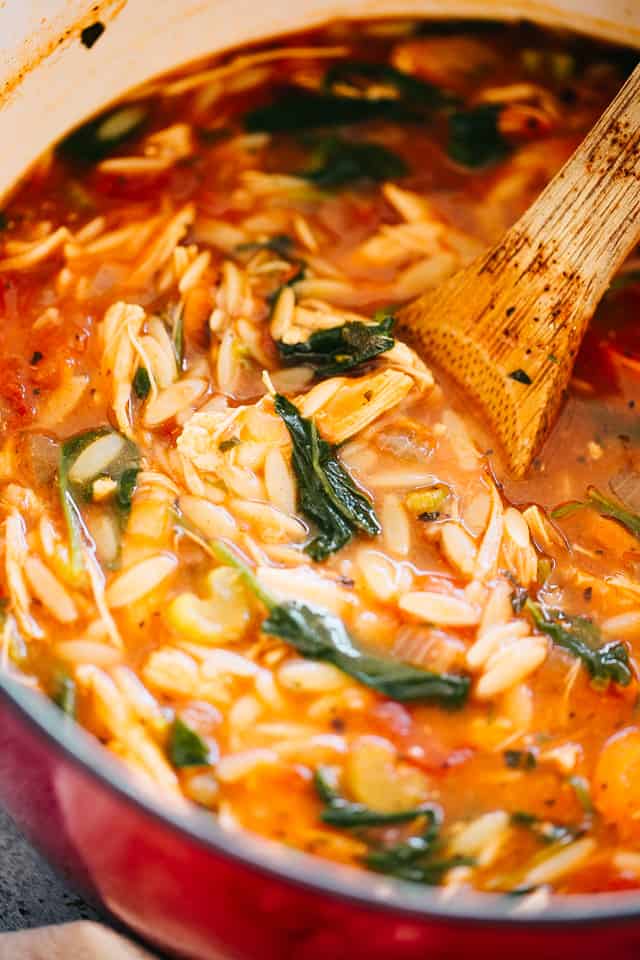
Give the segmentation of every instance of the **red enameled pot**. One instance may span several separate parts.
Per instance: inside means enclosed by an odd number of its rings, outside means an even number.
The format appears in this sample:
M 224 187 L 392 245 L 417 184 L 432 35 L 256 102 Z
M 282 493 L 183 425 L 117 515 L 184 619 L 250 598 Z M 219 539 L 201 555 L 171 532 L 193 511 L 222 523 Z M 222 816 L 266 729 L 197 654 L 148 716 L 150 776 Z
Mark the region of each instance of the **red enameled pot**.
M 3 681 L 0 702 L 0 796 L 24 832 L 76 888 L 157 948 L 198 960 L 444 960 L 467 957 L 514 957 L 524 960 L 578 957 L 582 960 L 600 960 L 607 952 L 618 960 L 635 960 L 640 954 L 640 898 L 633 894 L 587 896 L 559 899 L 541 914 L 522 912 L 518 899 L 462 893 L 447 899 L 440 889 L 419 887 L 332 865 L 244 834 L 228 833 L 199 812 L 172 811 L 161 798 L 143 793 L 118 764 L 44 699 L 10 681 Z
M 163 798 L 145 793 L 116 761 L 44 699 L 0 675 L 0 798 L 29 838 L 78 890 L 159 950 L 196 960 L 441 960 L 461 957 L 575 958 L 599 960 L 607 953 L 619 960 L 640 958 L 640 895 L 629 893 L 553 899 L 539 911 L 523 910 L 529 901 L 461 892 L 447 898 L 443 890 L 410 885 L 327 863 L 249 835 L 225 831 L 206 814 L 171 809 Z M 640 46 L 640 0 L 335 0 L 271 0 L 267 5 L 248 0 L 22 0 L 0 6 L 0 135 L 4 153 L 0 169 L 0 201 L 39 154 L 70 127 L 139 82 L 203 55 L 343 16 L 408 15 L 508 18 L 521 16 Z M 89 50 L 79 42 L 82 29 L 98 18 L 107 26 L 104 36 Z

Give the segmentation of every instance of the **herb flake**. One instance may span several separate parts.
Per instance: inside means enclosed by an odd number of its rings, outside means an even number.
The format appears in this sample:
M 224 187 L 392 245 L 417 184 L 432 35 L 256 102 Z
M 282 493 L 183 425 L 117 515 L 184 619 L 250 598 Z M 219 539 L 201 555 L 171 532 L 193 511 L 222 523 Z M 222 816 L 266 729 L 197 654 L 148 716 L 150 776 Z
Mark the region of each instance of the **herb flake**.
M 173 766 L 179 768 L 194 766 L 209 765 L 209 749 L 207 745 L 197 732 L 187 725 L 180 717 L 176 716 L 170 730 L 168 745 L 168 754 Z
M 231 438 L 228 438 L 222 441 L 218 444 L 218 448 L 220 452 L 225 453 L 239 445 L 241 443 L 240 439 L 236 436 L 232 436 Z
M 51 700 L 65 715 L 73 719 L 76 714 L 76 686 L 74 680 L 66 673 L 61 672 L 54 678 L 54 686 L 51 695 Z
M 133 388 L 137 397 L 142 400 L 146 399 L 150 392 L 151 388 L 151 382 L 148 371 L 143 367 L 138 367 L 133 379 Z
M 523 370 L 523 369 L 519 368 L 507 374 L 509 378 L 517 382 L 521 383 L 525 385 L 531 385 L 532 381 L 529 375 Z

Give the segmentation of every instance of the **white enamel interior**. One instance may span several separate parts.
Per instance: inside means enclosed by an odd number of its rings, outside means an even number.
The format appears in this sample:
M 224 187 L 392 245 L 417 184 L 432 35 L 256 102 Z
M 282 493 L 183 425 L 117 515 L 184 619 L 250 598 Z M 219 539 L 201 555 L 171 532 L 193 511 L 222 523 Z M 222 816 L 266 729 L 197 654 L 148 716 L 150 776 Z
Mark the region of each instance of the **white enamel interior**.
M 534 0 L 318 0 L 144 0 L 108 0 L 97 5 L 93 0 L 13 0 L 0 6 L 0 200 L 39 155 L 65 131 L 112 100 L 151 77 L 208 54 L 260 39 L 343 17 L 418 15 L 441 17 L 526 18 L 548 24 L 559 25 L 640 46 L 640 0 L 557 0 L 545 3 Z M 83 46 L 73 25 L 90 23 L 96 5 L 107 30 L 90 51 Z M 68 29 L 71 35 L 58 43 Z

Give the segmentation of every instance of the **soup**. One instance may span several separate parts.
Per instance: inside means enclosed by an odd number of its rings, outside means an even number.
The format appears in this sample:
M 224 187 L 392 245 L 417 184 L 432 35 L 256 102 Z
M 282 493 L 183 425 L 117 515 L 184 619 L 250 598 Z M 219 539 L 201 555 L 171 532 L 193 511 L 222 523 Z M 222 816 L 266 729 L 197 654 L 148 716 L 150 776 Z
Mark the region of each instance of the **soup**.
M 49 697 L 123 761 L 140 784 L 176 805 L 198 804 L 230 829 L 243 828 L 319 856 L 418 883 L 537 896 L 640 886 L 640 730 L 635 652 L 640 640 L 640 484 L 637 418 L 640 348 L 633 326 L 640 284 L 633 260 L 615 280 L 588 334 L 560 420 L 526 479 L 515 481 L 462 397 L 417 355 L 394 324 L 394 309 L 446 278 L 501 235 L 565 161 L 623 82 L 635 59 L 630 53 L 527 27 L 384 22 L 334 27 L 154 82 L 74 132 L 38 162 L 3 214 L 0 259 L 2 591 L 2 666 L 10 676 Z

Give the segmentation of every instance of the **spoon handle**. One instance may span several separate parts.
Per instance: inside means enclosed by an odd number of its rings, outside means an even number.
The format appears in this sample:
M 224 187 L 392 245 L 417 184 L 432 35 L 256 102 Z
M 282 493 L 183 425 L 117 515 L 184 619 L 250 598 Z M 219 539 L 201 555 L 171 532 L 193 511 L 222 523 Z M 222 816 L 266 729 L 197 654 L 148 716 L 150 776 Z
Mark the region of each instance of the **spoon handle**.
M 527 244 L 527 238 L 535 239 L 536 254 L 528 269 L 546 270 L 556 257 L 566 270 L 574 270 L 588 281 L 589 294 L 586 300 L 598 301 L 611 278 L 637 242 L 640 229 L 640 63 L 611 104 L 573 155 L 514 228 L 514 234 Z

